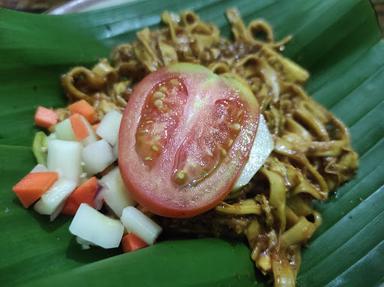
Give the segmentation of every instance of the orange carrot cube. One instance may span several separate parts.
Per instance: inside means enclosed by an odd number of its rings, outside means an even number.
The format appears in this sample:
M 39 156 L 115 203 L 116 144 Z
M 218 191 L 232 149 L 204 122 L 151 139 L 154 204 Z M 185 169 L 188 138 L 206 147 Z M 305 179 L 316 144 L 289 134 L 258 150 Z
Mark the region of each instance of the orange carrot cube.
M 27 208 L 42 196 L 54 183 L 58 178 L 58 172 L 34 172 L 28 174 L 16 184 L 13 188 L 13 190 L 25 208 Z
M 76 139 L 80 141 L 83 140 L 88 137 L 89 133 L 86 125 L 81 115 L 79 114 L 73 114 L 73 115 L 69 117 L 71 123 L 72 129 L 75 135 Z
M 88 122 L 92 124 L 96 122 L 97 120 L 97 116 L 96 111 L 88 102 L 84 100 L 80 100 L 68 106 L 68 108 L 72 114 L 76 114 L 77 113 L 83 115 L 88 121 Z
M 49 128 L 56 124 L 58 121 L 58 116 L 54 110 L 39 106 L 37 109 L 34 117 L 36 126 L 44 128 Z
M 87 203 L 90 207 L 95 207 L 95 199 L 98 188 L 98 182 L 96 177 L 92 177 L 86 181 L 76 188 L 67 199 L 63 209 L 61 213 L 68 215 L 75 215 L 81 203 Z
M 129 252 L 146 247 L 149 245 L 140 238 L 133 233 L 127 233 L 122 239 L 122 248 L 124 252 Z

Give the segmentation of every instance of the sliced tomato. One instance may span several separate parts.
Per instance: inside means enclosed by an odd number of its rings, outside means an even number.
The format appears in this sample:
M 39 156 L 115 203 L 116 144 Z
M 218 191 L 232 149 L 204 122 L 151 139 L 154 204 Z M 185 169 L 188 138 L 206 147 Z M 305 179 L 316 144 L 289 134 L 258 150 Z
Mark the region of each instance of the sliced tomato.
M 229 75 L 219 77 L 204 67 L 192 64 L 176 64 L 157 71 L 147 76 L 136 86 L 124 112 L 119 134 L 119 166 L 125 183 L 136 201 L 153 213 L 168 217 L 192 217 L 213 208 L 229 193 L 247 160 L 258 128 L 259 110 L 258 102 L 248 87 L 241 80 Z

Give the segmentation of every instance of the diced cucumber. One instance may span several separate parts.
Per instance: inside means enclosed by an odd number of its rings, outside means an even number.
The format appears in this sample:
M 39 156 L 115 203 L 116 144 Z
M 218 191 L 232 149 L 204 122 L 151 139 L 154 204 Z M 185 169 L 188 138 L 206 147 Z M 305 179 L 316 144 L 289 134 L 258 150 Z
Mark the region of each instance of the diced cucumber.
M 115 110 L 111 110 L 113 111 L 108 112 L 101 121 L 96 131 L 97 135 L 106 140 L 113 146 L 117 143 L 119 130 L 121 121 L 122 119 L 122 114 Z
M 55 129 L 56 137 L 61 140 L 74 141 L 76 140 L 76 138 L 72 128 L 71 122 L 69 118 L 68 118 L 64 120 L 57 124 L 56 123 Z
M 147 216 L 140 211 L 134 207 L 125 207 L 122 213 L 121 221 L 127 230 L 127 231 L 132 232 L 138 236 L 149 245 L 153 244 L 160 233 L 161 233 L 162 229 L 159 225 Z
M 52 215 L 55 211 L 66 199 L 72 192 L 76 187 L 76 182 L 64 178 L 60 178 L 46 193 L 44 193 L 38 202 L 34 206 L 34 210 L 41 214 L 48 215 Z
M 82 152 L 82 158 L 85 164 L 85 170 L 88 175 L 93 175 L 104 170 L 106 168 L 116 160 L 115 156 L 114 156 L 112 148 L 106 140 L 102 139 L 102 140 L 97 141 L 90 144 L 85 147 Z
M 110 218 L 104 215 L 86 204 L 82 203 L 76 213 L 69 227 L 69 231 L 74 235 L 83 239 L 82 244 L 85 240 L 89 244 L 93 244 L 107 249 L 112 248 L 118 247 L 123 236 L 124 228 L 120 221 L 115 219 Z
M 61 140 L 52 140 L 48 142 L 48 151 L 47 166 L 49 170 L 59 172 L 61 176 L 67 179 L 75 181 L 77 183 L 79 182 L 81 171 L 81 160 L 82 144 L 78 142 Z
M 125 207 L 134 205 L 135 203 L 129 194 L 125 186 L 121 177 L 120 171 L 118 167 L 116 167 L 107 174 L 101 178 L 100 182 L 103 187 L 101 191 L 103 197 L 105 202 L 113 211 L 119 218 L 122 214 L 122 212 Z

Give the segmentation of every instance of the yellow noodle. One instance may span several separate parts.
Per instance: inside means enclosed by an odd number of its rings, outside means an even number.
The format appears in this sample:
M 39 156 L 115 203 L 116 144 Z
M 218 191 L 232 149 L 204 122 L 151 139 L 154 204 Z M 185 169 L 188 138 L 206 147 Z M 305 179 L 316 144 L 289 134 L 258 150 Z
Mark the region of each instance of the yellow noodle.
M 257 215 L 261 214 L 261 208 L 259 204 L 257 203 L 252 199 L 248 199 L 234 204 L 230 204 L 223 202 L 214 209 L 218 212 L 226 214 L 234 214 L 238 215 L 253 214 L 257 214 Z
M 276 211 L 277 218 L 280 224 L 280 229 L 285 230 L 286 221 L 285 212 L 286 189 L 286 186 L 283 177 L 279 174 L 275 172 L 271 171 L 266 168 L 264 168 L 260 171 L 268 178 L 270 186 L 270 190 L 269 201 L 271 205 Z
M 227 63 L 223 62 L 216 62 L 218 63 L 213 63 L 208 66 L 208 68 L 214 72 L 214 73 L 219 74 L 224 74 L 230 72 L 230 68 Z
M 288 246 L 296 244 L 305 243 L 312 235 L 316 229 L 316 225 L 307 220 L 305 217 L 300 217 L 300 218 L 296 224 L 282 234 L 281 239 L 281 244 L 284 246 Z
M 274 42 L 274 38 L 273 31 L 269 24 L 263 20 L 254 20 L 249 23 L 248 28 L 249 32 L 251 36 L 254 40 L 259 41 L 270 42 L 268 43 Z
M 263 20 L 257 19 L 245 25 L 236 9 L 231 9 L 226 12 L 233 34 L 233 42 L 221 37 L 218 27 L 203 21 L 192 11 L 185 11 L 179 15 L 167 12 L 162 13 L 161 18 L 165 25 L 163 29 L 151 30 L 145 28 L 137 33 L 137 41 L 120 45 L 113 50 L 110 61 L 103 59 L 90 70 L 84 67 L 75 67 L 62 77 L 63 88 L 72 102 L 83 98 L 94 106 L 100 119 L 111 109 L 124 109 L 135 84 L 152 71 L 175 62 L 189 62 L 204 65 L 227 80 L 237 77 L 248 84 L 257 99 L 275 143 L 274 150 L 260 171 L 247 186 L 232 193 L 210 213 L 196 218 L 195 223 L 200 218 L 205 222 L 196 230 L 208 232 L 208 222 L 217 229 L 221 225 L 247 237 L 251 250 L 251 258 L 262 273 L 274 275 L 275 286 L 294 286 L 301 259 L 300 251 L 321 223 L 321 216 L 312 206 L 312 200 L 326 200 L 329 192 L 353 176 L 358 164 L 358 156 L 351 147 L 349 133 L 344 124 L 328 111 L 309 97 L 301 86 L 309 77 L 309 72 L 279 53 L 291 37 L 275 40 L 271 26 Z M 183 224 L 183 230 L 194 227 L 192 223 L 180 219 L 176 225 Z M 59 115 L 62 120 L 69 116 L 69 111 L 60 108 Z M 164 221 L 163 228 L 172 228 L 168 220 L 159 218 Z
M 288 261 L 283 259 L 275 259 L 274 261 L 273 259 L 272 267 L 274 275 L 274 282 L 276 287 L 291 287 L 295 286 L 295 275 Z

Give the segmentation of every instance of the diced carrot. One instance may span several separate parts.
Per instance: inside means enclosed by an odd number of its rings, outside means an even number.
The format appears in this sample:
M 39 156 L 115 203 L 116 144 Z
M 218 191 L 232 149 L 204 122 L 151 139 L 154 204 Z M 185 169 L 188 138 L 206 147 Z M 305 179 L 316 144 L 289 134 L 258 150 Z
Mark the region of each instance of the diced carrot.
M 92 124 L 97 121 L 97 116 L 96 111 L 88 102 L 84 100 L 80 100 L 68 106 L 68 108 L 72 114 L 76 114 L 77 113 L 83 115 L 88 121 L 88 122 Z
M 86 203 L 92 207 L 95 207 L 95 199 L 98 188 L 98 183 L 96 177 L 92 177 L 86 181 L 76 188 L 67 199 L 63 209 L 61 213 L 68 215 L 75 215 L 81 203 Z
M 72 129 L 75 135 L 76 139 L 80 141 L 83 140 L 88 137 L 89 134 L 88 131 L 87 127 L 83 120 L 82 116 L 79 114 L 74 114 L 69 117 L 71 123 Z
M 36 126 L 44 128 L 49 128 L 56 124 L 58 120 L 58 116 L 54 110 L 39 106 L 36 111 L 34 118 Z
M 53 184 L 58 178 L 58 172 L 34 172 L 28 174 L 16 184 L 13 188 L 13 190 L 25 208 L 27 208 L 42 196 Z
M 68 199 L 67 200 L 61 212 L 66 215 L 74 216 L 76 214 L 77 210 L 79 207 L 79 205 L 73 201 L 72 201 Z
M 122 239 L 122 248 L 124 252 L 129 252 L 137 250 L 148 246 L 146 242 L 145 242 L 140 238 L 133 233 L 127 233 Z

